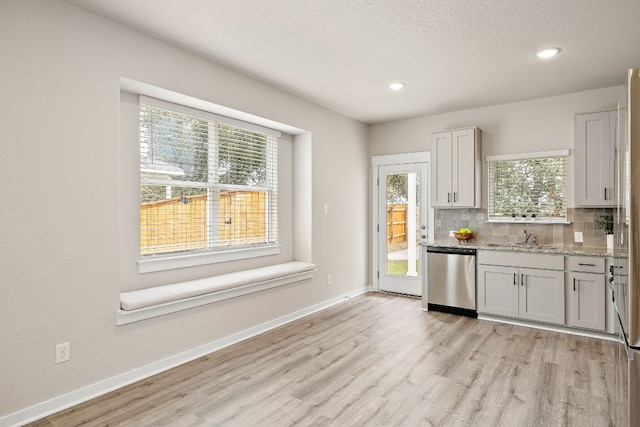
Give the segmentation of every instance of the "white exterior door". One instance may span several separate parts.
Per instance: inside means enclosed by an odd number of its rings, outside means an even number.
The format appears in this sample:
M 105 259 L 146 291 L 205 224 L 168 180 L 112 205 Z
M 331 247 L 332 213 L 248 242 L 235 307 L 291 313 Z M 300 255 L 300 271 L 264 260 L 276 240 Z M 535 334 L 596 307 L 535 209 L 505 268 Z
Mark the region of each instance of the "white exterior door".
M 420 244 L 428 239 L 428 212 L 429 208 L 428 193 L 428 162 L 387 165 L 378 166 L 377 210 L 378 214 L 377 238 L 378 268 L 376 275 L 378 282 L 378 290 L 420 296 L 422 292 L 423 268 L 423 259 L 425 251 Z

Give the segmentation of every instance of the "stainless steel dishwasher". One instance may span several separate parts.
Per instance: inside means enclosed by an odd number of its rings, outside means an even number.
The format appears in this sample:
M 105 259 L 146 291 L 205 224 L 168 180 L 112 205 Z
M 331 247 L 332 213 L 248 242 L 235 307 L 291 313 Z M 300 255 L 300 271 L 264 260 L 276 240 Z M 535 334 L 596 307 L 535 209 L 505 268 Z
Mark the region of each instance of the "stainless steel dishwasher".
M 425 305 L 425 297 L 427 310 L 447 312 L 477 318 L 476 303 L 476 249 L 468 248 L 455 248 L 427 246 L 427 292 L 423 292 L 423 309 Z

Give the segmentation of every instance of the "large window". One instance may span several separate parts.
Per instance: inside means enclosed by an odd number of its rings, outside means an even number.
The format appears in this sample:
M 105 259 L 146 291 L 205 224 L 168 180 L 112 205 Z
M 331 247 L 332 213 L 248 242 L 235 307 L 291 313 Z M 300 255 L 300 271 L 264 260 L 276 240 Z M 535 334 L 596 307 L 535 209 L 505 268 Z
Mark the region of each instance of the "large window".
M 223 251 L 277 244 L 277 144 L 279 132 L 251 124 L 151 98 L 140 97 L 140 255 L 176 254 Z
M 567 222 L 566 163 L 567 150 L 553 152 L 541 153 L 535 153 L 513 156 L 487 156 L 489 181 L 488 198 L 488 220 L 500 221 Z

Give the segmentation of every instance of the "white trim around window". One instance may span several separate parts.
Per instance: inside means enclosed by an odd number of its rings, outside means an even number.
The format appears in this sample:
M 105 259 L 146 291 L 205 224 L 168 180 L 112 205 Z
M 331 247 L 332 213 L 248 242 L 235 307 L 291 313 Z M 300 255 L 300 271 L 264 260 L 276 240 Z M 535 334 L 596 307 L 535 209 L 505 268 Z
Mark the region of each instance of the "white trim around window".
M 486 162 L 513 160 L 535 159 L 538 158 L 561 157 L 568 157 L 570 153 L 568 149 L 559 150 L 538 152 L 521 153 L 513 154 L 496 155 L 486 156 Z

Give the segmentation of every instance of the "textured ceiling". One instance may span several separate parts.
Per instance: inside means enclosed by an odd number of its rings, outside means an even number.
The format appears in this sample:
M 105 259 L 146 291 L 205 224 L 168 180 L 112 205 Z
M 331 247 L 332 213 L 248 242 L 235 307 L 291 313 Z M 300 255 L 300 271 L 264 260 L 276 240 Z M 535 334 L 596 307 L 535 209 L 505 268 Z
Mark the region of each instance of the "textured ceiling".
M 241 0 L 66 0 L 72 3 L 225 65 L 365 123 L 373 123 L 420 115 L 440 113 L 623 84 L 627 68 L 640 65 L 640 0 Z M 551 45 L 563 49 L 557 57 L 544 61 L 534 58 L 534 51 Z M 402 92 L 391 92 L 387 86 L 394 81 L 404 81 L 407 85 Z

